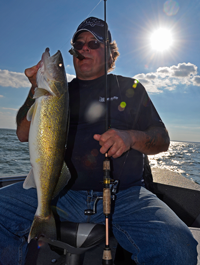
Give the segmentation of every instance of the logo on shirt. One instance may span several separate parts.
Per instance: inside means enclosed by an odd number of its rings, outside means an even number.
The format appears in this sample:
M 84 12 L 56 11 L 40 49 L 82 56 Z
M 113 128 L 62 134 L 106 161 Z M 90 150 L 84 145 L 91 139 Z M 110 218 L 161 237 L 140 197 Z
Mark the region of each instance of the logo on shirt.
M 107 98 L 107 102 L 108 101 L 118 100 L 118 97 L 116 96 L 114 96 L 110 98 Z M 99 97 L 99 102 L 105 102 L 105 97 Z

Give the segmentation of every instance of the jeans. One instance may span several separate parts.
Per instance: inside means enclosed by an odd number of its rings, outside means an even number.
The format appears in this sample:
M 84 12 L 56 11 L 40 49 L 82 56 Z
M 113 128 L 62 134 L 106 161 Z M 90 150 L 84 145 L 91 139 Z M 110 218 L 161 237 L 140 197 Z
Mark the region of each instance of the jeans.
M 132 258 L 136 264 L 163 265 L 193 265 L 197 264 L 196 242 L 187 226 L 178 218 L 174 212 L 154 195 L 143 187 L 135 186 L 125 190 L 118 192 L 112 208 L 112 214 L 110 220 L 110 226 L 116 239 L 123 248 L 132 253 Z M 37 206 L 37 197 L 35 189 L 24 190 L 21 182 L 0 189 L 0 265 L 21 265 L 25 263 L 27 248 L 27 239 L 29 231 Z M 74 191 L 64 189 L 51 203 L 58 213 L 61 221 L 67 220 L 73 222 L 81 222 L 104 223 L 105 217 L 103 213 L 102 200 L 97 201 L 96 214 L 90 216 L 86 216 L 83 211 L 88 208 L 92 209 L 94 201 L 97 196 L 102 196 L 102 192 L 84 191 Z

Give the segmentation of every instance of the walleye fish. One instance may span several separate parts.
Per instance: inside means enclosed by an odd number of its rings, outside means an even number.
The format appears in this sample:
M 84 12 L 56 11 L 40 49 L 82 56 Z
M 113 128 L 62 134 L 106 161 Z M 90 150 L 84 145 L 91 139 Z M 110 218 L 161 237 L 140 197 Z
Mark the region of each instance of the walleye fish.
M 30 231 L 28 239 L 28 244 L 33 237 L 39 239 L 40 236 L 45 236 L 56 240 L 56 227 L 54 217 L 51 208 L 51 201 L 69 181 L 70 177 L 70 173 L 64 161 L 64 155 L 67 136 L 69 117 L 69 101 L 67 80 L 62 56 L 59 50 L 55 55 L 51 56 L 47 47 L 42 56 L 41 65 L 37 73 L 37 87 L 34 94 L 35 102 L 32 106 L 27 114 L 27 120 L 31 121 L 29 135 L 29 146 L 30 160 L 32 168 L 22 186 L 26 189 L 33 187 L 37 188 L 38 205 Z

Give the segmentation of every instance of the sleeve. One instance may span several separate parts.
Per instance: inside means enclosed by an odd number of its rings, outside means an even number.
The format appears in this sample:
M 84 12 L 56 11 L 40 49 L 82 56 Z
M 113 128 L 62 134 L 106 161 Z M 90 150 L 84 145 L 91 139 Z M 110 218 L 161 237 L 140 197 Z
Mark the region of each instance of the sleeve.
M 158 113 L 152 102 L 145 89 L 141 83 L 138 83 L 138 86 L 139 98 L 141 98 L 141 101 L 137 101 L 139 102 L 138 106 L 139 114 L 137 118 L 137 122 L 139 127 L 139 129 L 143 131 L 148 129 L 148 128 L 153 126 L 157 127 L 161 127 L 165 128 L 165 126 Z
M 131 128 L 134 129 L 144 131 L 153 126 L 157 127 L 161 127 L 165 128 L 165 126 L 160 117 L 150 98 L 147 93 L 143 85 L 136 80 L 132 78 L 129 78 L 123 77 L 121 78 L 120 79 L 120 87 L 122 87 L 123 92 L 122 90 L 123 97 L 125 100 L 127 104 L 127 106 L 126 110 L 127 114 L 131 120 Z

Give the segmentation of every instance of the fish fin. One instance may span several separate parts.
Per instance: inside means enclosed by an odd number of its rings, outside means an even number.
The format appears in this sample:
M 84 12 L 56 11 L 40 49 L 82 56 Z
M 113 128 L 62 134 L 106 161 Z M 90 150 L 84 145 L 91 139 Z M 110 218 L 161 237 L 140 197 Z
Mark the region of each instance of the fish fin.
M 54 239 L 58 238 L 57 237 L 56 227 L 55 220 L 52 212 L 49 217 L 43 218 L 39 216 L 35 215 L 34 218 L 29 234 L 28 239 L 28 243 L 30 243 L 31 239 L 38 239 L 41 237 L 39 236 L 44 236 L 48 238 Z
M 33 98 L 34 99 L 36 99 L 42 96 L 46 95 L 50 95 L 50 94 L 46 89 L 40 88 L 37 87 L 35 90 L 35 92 Z
M 26 117 L 28 121 L 31 121 L 33 114 L 35 106 L 35 102 L 30 108 L 28 112 Z
M 69 170 L 65 162 L 64 161 L 60 176 L 58 180 L 58 182 L 55 188 L 52 199 L 54 199 L 67 184 L 71 177 L 70 171 Z
M 32 168 L 24 181 L 23 186 L 24 189 L 36 188 L 36 186 L 34 178 L 33 170 Z

